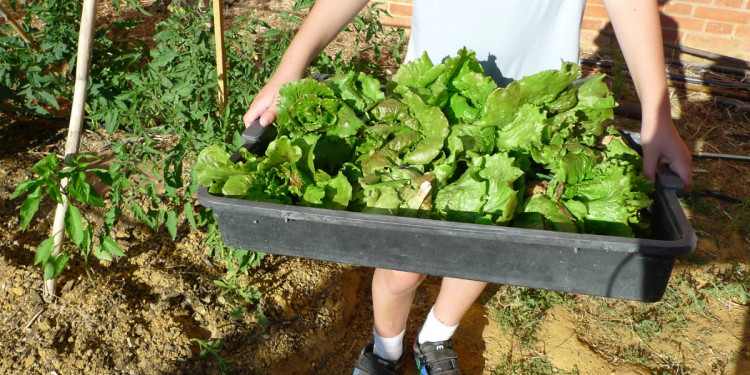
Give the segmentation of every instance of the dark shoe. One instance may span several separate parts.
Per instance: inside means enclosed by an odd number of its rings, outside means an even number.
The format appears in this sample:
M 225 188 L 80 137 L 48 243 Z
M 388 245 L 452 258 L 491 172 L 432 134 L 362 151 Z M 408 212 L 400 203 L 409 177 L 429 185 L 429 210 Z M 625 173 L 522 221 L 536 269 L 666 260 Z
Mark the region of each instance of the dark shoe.
M 356 364 L 353 375 L 395 375 L 400 374 L 404 364 L 405 356 L 402 354 L 401 358 L 396 362 L 391 362 L 380 358 L 373 353 L 374 341 L 371 341 L 363 350 Z
M 458 355 L 453 346 L 452 340 L 432 342 L 426 342 L 420 345 L 415 337 L 413 348 L 415 361 L 420 375 L 460 375 L 461 373 L 458 367 L 457 359 Z

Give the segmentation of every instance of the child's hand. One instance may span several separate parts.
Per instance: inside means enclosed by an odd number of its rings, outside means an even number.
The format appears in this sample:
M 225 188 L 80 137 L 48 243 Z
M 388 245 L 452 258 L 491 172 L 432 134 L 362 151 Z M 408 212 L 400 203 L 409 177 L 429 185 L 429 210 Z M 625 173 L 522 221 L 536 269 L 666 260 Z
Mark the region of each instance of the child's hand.
M 369 0 L 319 0 L 315 4 L 287 49 L 276 71 L 266 85 L 261 89 L 243 118 L 244 125 L 248 128 L 257 118 L 262 126 L 267 126 L 276 119 L 278 112 L 276 105 L 280 89 L 282 85 L 302 78 L 308 65 L 338 34 L 357 14 L 367 4 Z
M 643 147 L 643 173 L 648 179 L 653 181 L 659 164 L 664 164 L 668 165 L 670 169 L 680 177 L 687 191 L 692 187 L 692 162 L 690 153 L 671 120 L 669 118 L 668 123 L 664 123 L 659 126 L 643 126 L 641 134 L 641 139 Z
M 272 79 L 261 89 L 254 99 L 246 113 L 243 117 L 243 121 L 246 127 L 248 127 L 257 119 L 259 119 L 260 124 L 265 127 L 274 121 L 278 115 L 278 111 L 276 107 L 280 88 L 283 83 L 274 83 Z

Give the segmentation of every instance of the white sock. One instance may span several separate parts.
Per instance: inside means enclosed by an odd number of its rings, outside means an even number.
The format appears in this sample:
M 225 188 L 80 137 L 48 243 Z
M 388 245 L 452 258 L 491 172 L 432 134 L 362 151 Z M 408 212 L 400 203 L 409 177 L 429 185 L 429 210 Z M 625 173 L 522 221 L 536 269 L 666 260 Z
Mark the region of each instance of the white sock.
M 434 306 L 430 311 L 423 326 L 422 327 L 418 337 L 418 343 L 422 344 L 425 342 L 445 341 L 451 338 L 451 337 L 458 327 L 458 324 L 453 326 L 447 326 L 436 318 L 434 314 Z
M 396 336 L 395 337 L 387 338 L 381 337 L 373 327 L 374 339 L 374 346 L 373 351 L 376 356 L 391 362 L 395 362 L 400 359 L 403 353 L 403 339 L 405 335 L 405 330 Z

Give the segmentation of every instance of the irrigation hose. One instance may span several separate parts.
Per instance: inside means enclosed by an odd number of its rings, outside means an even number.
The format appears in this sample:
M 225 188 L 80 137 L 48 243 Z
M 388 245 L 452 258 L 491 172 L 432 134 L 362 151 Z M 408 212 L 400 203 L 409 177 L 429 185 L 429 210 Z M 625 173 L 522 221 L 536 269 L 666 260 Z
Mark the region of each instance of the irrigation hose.
M 710 190 L 701 190 L 703 191 L 685 192 L 683 196 L 685 198 L 694 198 L 709 197 L 718 199 L 727 202 L 735 204 L 739 204 L 743 203 L 743 200 L 720 193 Z
M 728 160 L 739 161 L 750 162 L 750 156 L 735 155 L 727 154 L 709 153 L 699 152 L 692 155 L 693 157 L 700 158 L 715 158 Z

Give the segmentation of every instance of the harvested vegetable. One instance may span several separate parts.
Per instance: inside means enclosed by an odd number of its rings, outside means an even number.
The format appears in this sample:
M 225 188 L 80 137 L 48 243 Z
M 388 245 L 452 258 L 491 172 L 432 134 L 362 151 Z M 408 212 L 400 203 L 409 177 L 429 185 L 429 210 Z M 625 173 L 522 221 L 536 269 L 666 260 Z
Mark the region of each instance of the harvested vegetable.
M 440 65 L 433 64 L 427 55 L 403 65 L 382 91 L 379 81 L 362 73 L 350 73 L 320 82 L 307 78 L 286 85 L 280 90 L 278 134 L 261 157 L 240 149 L 243 160 L 233 164 L 223 146 L 215 145 L 202 150 L 195 166 L 196 177 L 213 194 L 277 203 L 464 222 L 633 237 L 646 225 L 641 215 L 651 203 L 652 184 L 641 175 L 641 159 L 605 121 L 612 119 L 615 103 L 601 75 L 581 80 L 579 66 L 563 62 L 561 69 L 539 72 L 498 89 L 491 78 L 485 75 L 473 52 L 463 49 Z

